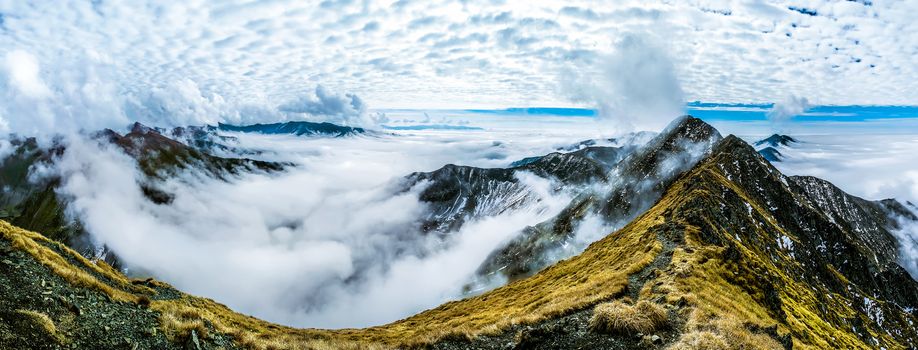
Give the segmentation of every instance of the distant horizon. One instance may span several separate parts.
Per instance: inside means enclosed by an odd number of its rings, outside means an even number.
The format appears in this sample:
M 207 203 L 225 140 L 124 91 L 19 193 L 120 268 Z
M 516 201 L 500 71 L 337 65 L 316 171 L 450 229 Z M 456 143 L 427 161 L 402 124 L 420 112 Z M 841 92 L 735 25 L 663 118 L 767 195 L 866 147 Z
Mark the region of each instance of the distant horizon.
M 918 118 L 918 105 L 814 105 L 807 108 L 803 112 L 788 117 L 788 121 L 858 121 L 882 119 L 895 119 Z M 534 116 L 599 117 L 599 110 L 595 108 L 578 107 L 532 106 L 530 107 L 515 107 L 484 109 L 479 108 L 469 109 L 415 109 L 411 108 L 377 109 L 369 109 L 373 112 L 391 113 L 408 112 L 419 113 L 428 112 L 451 113 L 471 113 L 495 115 Z M 693 101 L 686 104 L 686 113 L 698 117 L 717 120 L 768 120 L 767 113 L 777 104 L 773 103 L 725 103 Z

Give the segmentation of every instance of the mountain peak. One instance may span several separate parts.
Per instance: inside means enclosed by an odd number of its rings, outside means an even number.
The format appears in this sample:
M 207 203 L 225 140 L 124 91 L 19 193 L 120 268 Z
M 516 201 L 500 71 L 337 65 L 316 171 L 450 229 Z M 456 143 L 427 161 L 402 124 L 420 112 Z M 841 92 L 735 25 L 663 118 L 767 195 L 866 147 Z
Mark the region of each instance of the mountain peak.
M 782 161 L 783 156 L 780 151 L 779 151 L 773 147 L 769 146 L 758 151 L 764 158 L 770 162 L 778 162 Z
M 689 115 L 684 115 L 672 121 L 660 134 L 664 139 L 683 138 L 696 142 L 702 141 L 706 141 L 712 138 L 720 139 L 721 136 L 717 129 L 700 119 Z
M 704 146 L 705 153 L 709 150 L 723 138 L 717 129 L 698 118 L 689 115 L 685 115 L 676 119 L 672 122 L 656 137 L 649 142 L 644 148 L 644 153 L 650 152 L 656 159 L 659 154 L 664 154 L 676 152 L 683 152 L 693 145 L 700 145 Z
M 312 136 L 316 135 L 323 136 L 340 137 L 366 133 L 366 128 L 343 126 L 326 122 L 321 123 L 304 121 L 288 121 L 278 123 L 237 126 L 228 124 L 218 123 L 217 129 L 224 131 L 270 134 L 290 134 L 298 136 Z
M 747 143 L 740 138 L 732 134 L 731 134 L 721 140 L 715 149 L 723 149 L 746 148 L 754 152 L 754 149 Z
M 680 172 L 688 169 L 699 159 L 710 152 L 715 145 L 722 139 L 721 135 L 714 127 L 699 119 L 689 115 L 685 115 L 674 120 L 659 134 L 639 150 L 622 162 L 622 174 L 655 174 L 662 162 L 676 155 L 686 156 L 680 163 L 684 163 L 679 168 Z
M 731 134 L 719 141 L 712 151 L 713 155 L 722 154 L 729 154 L 730 158 L 735 160 L 750 159 L 755 159 L 760 158 L 759 153 L 749 144 L 737 136 Z
M 145 134 L 149 132 L 154 131 L 156 130 L 143 124 L 139 122 L 134 122 L 131 127 L 130 129 L 130 133 L 141 134 Z
M 795 138 L 785 135 L 778 134 L 774 134 L 766 138 L 758 141 L 753 145 L 758 146 L 767 145 L 771 147 L 789 146 L 790 144 L 798 142 Z

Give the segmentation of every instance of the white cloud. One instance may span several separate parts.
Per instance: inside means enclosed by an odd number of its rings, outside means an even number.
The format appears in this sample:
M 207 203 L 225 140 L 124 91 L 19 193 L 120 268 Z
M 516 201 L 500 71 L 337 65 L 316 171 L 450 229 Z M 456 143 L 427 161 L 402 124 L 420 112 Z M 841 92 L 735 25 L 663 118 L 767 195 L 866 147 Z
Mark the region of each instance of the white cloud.
M 615 46 L 613 53 L 607 57 L 600 57 L 597 61 L 575 70 L 571 69 L 561 74 L 561 88 L 575 100 L 586 102 L 594 105 L 599 112 L 599 117 L 609 121 L 619 131 L 650 130 L 657 130 L 684 113 L 684 103 L 683 92 L 670 59 L 664 48 L 653 42 L 653 38 L 645 34 L 627 34 Z
M 121 102 L 117 96 L 117 84 L 105 62 L 106 58 L 93 52 L 71 52 L 72 60 L 56 62 L 56 66 L 47 67 L 30 53 L 18 50 L 6 53 L 6 64 L 0 71 L 0 94 L 5 100 L 0 106 L 0 130 L 5 138 L 7 132 L 15 132 L 30 136 L 38 136 L 82 130 L 95 130 L 115 124 L 120 126 L 129 123 L 121 108 Z
M 22 50 L 16 50 L 6 54 L 5 67 L 10 85 L 27 97 L 34 98 L 42 98 L 50 96 L 51 92 L 39 76 L 39 66 L 34 56 Z
M 71 60 L 42 62 L 28 52 L 17 50 L 6 54 L 0 73 L 0 94 L 5 102 L 0 105 L 0 137 L 5 137 L 10 131 L 43 139 L 52 134 L 99 130 L 104 128 L 121 129 L 134 121 L 156 126 L 214 125 L 219 122 L 242 124 L 309 119 L 334 122 L 339 124 L 372 127 L 380 120 L 378 114 L 368 113 L 366 104 L 355 94 L 338 94 L 318 84 L 313 93 L 294 102 L 282 105 L 263 96 L 254 96 L 244 101 L 227 98 L 187 78 L 164 81 L 142 87 L 119 79 L 118 66 L 113 63 L 111 58 L 93 51 L 70 54 Z
M 802 114 L 811 106 L 808 100 L 804 97 L 800 97 L 793 95 L 789 95 L 781 101 L 774 103 L 773 107 L 766 113 L 766 117 L 776 126 L 780 125 L 788 121 L 795 116 Z
M 317 85 L 314 95 L 307 96 L 303 96 L 296 100 L 279 106 L 280 111 L 288 113 L 304 114 L 313 117 L 343 125 L 356 126 L 371 126 L 375 124 L 367 113 L 367 107 L 363 101 L 355 94 L 336 94 L 330 91 L 321 85 Z
M 903 218 L 899 218 L 900 229 L 892 232 L 899 241 L 900 264 L 907 270 L 914 279 L 918 280 L 918 222 L 913 221 Z M 913 216 L 918 214 L 912 206 Z

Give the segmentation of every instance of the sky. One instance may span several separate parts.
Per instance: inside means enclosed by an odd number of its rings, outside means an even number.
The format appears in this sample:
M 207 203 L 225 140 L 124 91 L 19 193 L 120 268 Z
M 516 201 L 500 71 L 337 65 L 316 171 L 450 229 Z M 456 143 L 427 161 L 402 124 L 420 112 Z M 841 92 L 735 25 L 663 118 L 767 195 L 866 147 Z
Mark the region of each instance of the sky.
M 615 97 L 638 93 L 629 79 L 669 99 L 714 102 L 775 102 L 799 95 L 815 105 L 838 104 L 904 105 L 918 103 L 918 34 L 918 26 L 912 17 L 918 7 L 915 1 L 645 1 L 369 1 L 347 0 L 303 1 L 96 1 L 0 1 L 0 56 L 6 56 L 7 69 L 32 95 L 57 94 L 107 96 L 101 101 L 80 97 L 79 104 L 95 107 L 114 101 L 123 111 L 102 108 L 103 113 L 137 115 L 163 109 L 175 111 L 172 122 L 242 120 L 238 112 L 250 118 L 279 118 L 277 111 L 314 110 L 296 103 L 323 100 L 316 88 L 322 85 L 328 94 L 359 96 L 363 108 L 493 108 L 543 106 L 580 106 L 629 113 Z M 36 71 L 45 84 L 29 82 Z M 602 76 L 617 77 L 604 83 Z

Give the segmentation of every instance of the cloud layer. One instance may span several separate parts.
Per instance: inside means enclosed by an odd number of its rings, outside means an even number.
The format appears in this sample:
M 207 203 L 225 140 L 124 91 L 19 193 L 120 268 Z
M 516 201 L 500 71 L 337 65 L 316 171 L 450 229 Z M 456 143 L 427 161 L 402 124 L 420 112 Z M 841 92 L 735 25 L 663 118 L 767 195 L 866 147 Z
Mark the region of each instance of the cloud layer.
M 419 227 L 428 207 L 417 198 L 425 183 L 403 192 L 399 182 L 405 174 L 459 160 L 485 166 L 505 163 L 499 155 L 516 160 L 531 148 L 482 140 L 476 135 L 436 137 L 436 133 L 422 137 L 383 135 L 367 137 L 305 139 L 300 137 L 238 134 L 240 148 L 258 150 L 263 158 L 297 163 L 284 173 L 242 175 L 223 181 L 189 170 L 158 185 L 176 197 L 170 204 L 156 204 L 145 198 L 137 184 L 142 179 L 134 161 L 113 147 L 105 147 L 76 135 L 67 138 L 67 152 L 46 172 L 63 178 L 59 193 L 69 200 L 68 212 L 80 220 L 96 244 L 108 246 L 134 275 L 152 275 L 190 293 L 213 298 L 239 311 L 284 324 L 308 327 L 362 327 L 390 322 L 462 296 L 462 288 L 489 253 L 532 223 L 543 221 L 558 213 L 571 199 L 549 180 L 522 172 L 517 176 L 535 195 L 536 201 L 525 207 L 467 223 L 460 230 L 445 237 L 421 232 Z M 545 142 L 542 135 L 534 134 L 529 137 Z

